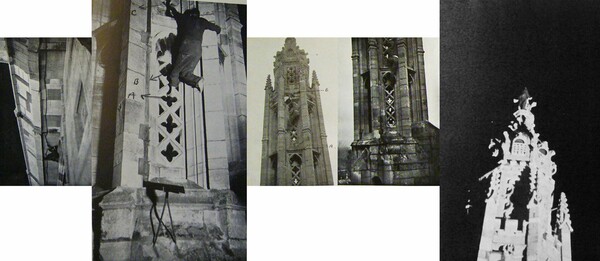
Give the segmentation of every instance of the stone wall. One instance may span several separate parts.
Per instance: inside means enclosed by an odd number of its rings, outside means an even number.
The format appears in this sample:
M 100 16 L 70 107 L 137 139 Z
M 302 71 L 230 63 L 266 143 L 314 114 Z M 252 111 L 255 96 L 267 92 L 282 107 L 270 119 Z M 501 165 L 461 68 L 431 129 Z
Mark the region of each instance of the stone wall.
M 352 184 L 425 185 L 439 185 L 439 129 L 427 121 L 428 117 L 422 38 L 352 38 L 352 44 L 354 116 L 354 140 L 352 147 L 354 161 L 350 178 Z
M 161 0 L 134 0 L 130 1 L 98 0 L 93 2 L 94 32 L 93 49 L 95 77 L 94 84 L 94 146 L 99 151 L 92 157 L 95 166 L 94 185 L 96 189 L 94 213 L 95 249 L 105 260 L 246 260 L 246 209 L 230 189 L 230 178 L 243 168 L 245 174 L 245 113 L 245 72 L 237 6 L 211 3 L 198 3 L 202 17 L 219 25 L 223 29 L 219 38 L 212 30 L 204 33 L 202 67 L 197 65 L 196 74 L 204 73 L 205 83 L 204 104 L 200 93 L 182 83 L 168 95 L 167 66 L 171 64 L 171 42 L 177 33 L 175 20 L 165 15 L 165 7 Z M 149 215 L 151 203 L 142 186 L 144 180 L 183 184 L 186 189 L 185 194 L 169 194 L 170 205 L 177 241 L 176 245 L 162 230 L 154 247 Z M 169 144 L 179 153 L 169 161 L 163 153 Z M 194 6 L 197 2 L 173 1 L 181 11 Z M 169 117 L 177 125 L 171 132 L 164 130 Z M 162 97 L 178 98 L 170 105 Z M 208 158 L 208 169 L 210 174 L 206 180 L 205 158 Z M 170 226 L 166 212 L 164 221 Z M 163 202 L 158 200 L 159 212 Z M 206 131 L 202 122 L 207 122 Z M 158 192 L 160 199 L 165 195 Z M 112 187 L 112 192 L 105 194 Z
M 9 56 L 13 82 L 13 89 L 16 107 L 15 112 L 18 122 L 30 184 L 35 185 L 90 185 L 89 155 L 90 145 L 83 145 L 90 139 L 85 137 L 83 131 L 90 123 L 84 121 L 74 124 L 73 120 L 78 115 L 72 108 L 78 108 L 82 111 L 87 111 L 91 105 L 89 94 L 91 90 L 88 79 L 90 58 L 89 50 L 76 39 L 52 38 L 20 38 L 2 40 L 3 48 Z M 78 100 L 80 88 L 88 91 L 88 97 Z M 65 50 L 67 40 L 70 44 L 75 43 L 78 47 L 69 46 L 69 51 Z M 80 135 L 74 135 L 78 129 L 82 130 Z M 75 85 L 72 81 L 79 81 Z M 66 177 L 66 173 L 72 174 Z
M 82 185 L 91 185 L 91 156 L 92 130 L 91 126 L 92 118 L 93 84 L 92 56 L 89 50 L 77 39 L 69 38 L 66 42 L 66 57 L 65 61 L 62 115 L 64 115 L 63 139 L 65 140 L 62 152 L 66 154 L 68 174 L 68 182 L 71 184 Z
M 105 260 L 245 260 L 246 254 L 246 208 L 239 205 L 234 194 L 230 191 L 222 191 L 198 189 L 189 189 L 183 194 L 169 194 L 170 207 L 177 244 L 175 244 L 162 228 L 155 246 L 152 242 L 153 236 L 150 221 L 150 213 L 151 203 L 146 196 L 144 189 L 137 189 L 120 187 L 104 197 L 100 205 L 102 209 L 102 221 L 100 253 Z M 164 221 L 167 226 L 171 227 L 167 210 L 165 210 Z M 158 214 L 162 212 L 163 200 L 158 200 Z M 157 218 L 153 216 L 153 225 L 157 228 Z M 159 193 L 159 198 L 164 198 L 164 194 Z
M 434 171 L 435 167 L 432 163 L 430 157 L 423 148 L 424 147 L 415 140 L 409 141 L 403 140 L 395 142 L 384 142 L 354 143 L 352 153 L 355 153 L 355 160 L 351 177 L 351 184 L 369 184 L 376 185 L 380 184 L 395 185 L 416 185 L 437 184 Z

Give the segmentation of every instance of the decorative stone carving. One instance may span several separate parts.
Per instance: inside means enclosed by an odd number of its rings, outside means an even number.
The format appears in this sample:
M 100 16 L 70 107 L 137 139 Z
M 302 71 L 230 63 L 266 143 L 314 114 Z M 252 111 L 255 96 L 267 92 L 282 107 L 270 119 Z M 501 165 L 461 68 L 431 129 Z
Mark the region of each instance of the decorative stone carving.
M 495 156 L 500 146 L 504 157 L 497 163 L 501 164 L 482 178 L 490 177 L 490 187 L 487 194 L 484 222 L 478 257 L 478 261 L 505 260 L 559 260 L 570 261 L 570 235 L 562 229 L 566 223 L 570 234 L 570 223 L 566 203 L 566 197 L 562 194 L 556 221 L 556 229 L 552 233 L 552 222 L 551 218 L 554 186 L 554 181 L 552 177 L 557 172 L 556 165 L 551 158 L 555 155 L 555 151 L 550 150 L 547 142 L 539 140 L 539 134 L 534 131 L 535 118 L 531 110 L 537 103 L 532 103 L 529 94 L 526 89 L 519 98 L 513 101 L 518 104 L 518 110 L 513 114 L 516 119 L 509 126 L 510 131 L 503 131 L 504 141 L 496 139 L 492 140 L 487 148 L 495 150 Z M 521 222 L 523 229 L 522 233 L 523 237 L 508 236 L 507 231 L 502 230 L 502 222 L 514 226 L 511 231 L 515 229 L 517 222 Z M 528 180 L 521 180 L 521 175 L 528 172 L 529 176 Z M 495 248 L 491 248 L 491 244 L 495 244 Z M 523 206 L 523 200 L 528 204 Z

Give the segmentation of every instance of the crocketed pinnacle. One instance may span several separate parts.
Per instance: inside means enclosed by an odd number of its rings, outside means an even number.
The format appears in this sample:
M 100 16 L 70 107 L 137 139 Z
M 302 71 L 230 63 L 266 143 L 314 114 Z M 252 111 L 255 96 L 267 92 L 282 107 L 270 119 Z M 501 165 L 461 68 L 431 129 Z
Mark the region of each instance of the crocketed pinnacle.
M 312 75 L 312 88 L 318 88 L 316 87 L 320 86 L 320 84 L 317 76 L 316 71 L 313 70 Z
M 266 81 L 265 90 L 269 89 L 272 90 L 273 90 L 272 84 L 271 80 L 270 75 L 268 75 Z

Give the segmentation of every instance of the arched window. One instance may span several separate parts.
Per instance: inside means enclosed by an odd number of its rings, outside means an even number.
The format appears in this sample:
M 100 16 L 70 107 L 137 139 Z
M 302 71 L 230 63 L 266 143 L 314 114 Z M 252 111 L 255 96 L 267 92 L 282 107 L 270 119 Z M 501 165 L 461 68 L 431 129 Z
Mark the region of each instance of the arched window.
M 525 157 L 529 156 L 530 151 L 529 144 L 529 138 L 526 136 L 520 133 L 517 137 L 513 139 L 512 145 L 512 149 L 511 151 L 512 155 L 517 156 L 525 156 Z
M 396 118 L 395 101 L 395 87 L 396 79 L 390 72 L 386 72 L 383 77 L 384 91 L 385 93 L 384 98 L 386 117 L 386 126 L 390 128 L 396 126 L 396 122 L 397 122 Z
M 300 178 L 302 166 L 302 159 L 300 155 L 296 153 L 292 154 L 289 159 L 290 168 L 292 176 L 292 185 L 296 186 L 301 185 L 301 178 Z

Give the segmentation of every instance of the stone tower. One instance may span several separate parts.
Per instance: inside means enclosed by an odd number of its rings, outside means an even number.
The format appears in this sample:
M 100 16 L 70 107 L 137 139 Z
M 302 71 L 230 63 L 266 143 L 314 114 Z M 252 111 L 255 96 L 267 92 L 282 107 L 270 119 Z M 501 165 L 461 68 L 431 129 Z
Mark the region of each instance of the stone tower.
M 94 89 L 94 134 L 93 176 L 94 189 L 108 194 L 98 193 L 94 195 L 96 255 L 108 260 L 200 260 L 244 260 L 246 253 L 246 227 L 245 188 L 236 190 L 236 180 L 245 180 L 246 152 L 246 74 L 241 10 L 245 11 L 245 7 L 231 4 L 177 0 L 169 2 L 177 12 L 182 13 L 197 8 L 201 17 L 221 28 L 220 32 L 204 31 L 201 42 L 194 47 L 202 49 L 202 58 L 194 67 L 194 74 L 204 77 L 204 93 L 182 83 L 170 90 L 167 77 L 172 70 L 177 50 L 177 36 L 184 36 L 175 19 L 167 15 L 165 3 L 160 0 L 94 0 L 93 5 L 94 29 L 93 48 L 95 74 Z M 148 192 L 147 181 L 185 187 L 184 193 L 172 194 L 169 198 L 172 217 L 171 226 L 177 242 L 165 234 L 153 238 L 154 225 L 148 215 L 152 206 Z M 165 193 L 157 191 L 158 201 L 167 202 Z M 212 246 L 210 252 L 205 248 L 208 244 Z
M 421 184 L 437 184 L 439 179 L 438 149 L 438 135 L 439 129 L 428 122 L 427 91 L 426 93 L 423 43 L 421 38 L 352 38 L 352 45 L 354 116 L 354 141 L 352 145 L 354 161 L 352 168 L 351 184 L 400 184 L 404 185 Z
M 306 52 L 298 47 L 294 38 L 286 38 L 284 47 L 275 55 L 273 84 L 269 75 L 265 87 L 264 127 L 263 132 L 261 185 L 333 185 L 331 168 L 321 105 L 319 83 L 316 72 L 312 71 L 312 78 L 309 82 L 309 60 Z
M 557 171 L 556 165 L 551 159 L 556 153 L 549 149 L 548 143 L 539 139 L 539 134 L 535 132 L 534 116 L 531 110 L 537 103 L 529 103 L 531 99 L 526 89 L 517 101 L 518 109 L 514 114 L 516 120 L 509 125 L 510 131 L 504 131 L 504 141 L 492 140 L 490 148 L 494 149 L 494 155 L 500 159 L 500 165 L 483 177 L 491 177 L 487 199 L 481 239 L 477 261 L 500 260 L 558 260 L 571 261 L 570 236 L 572 229 L 565 196 L 562 192 L 558 207 L 553 210 L 554 192 L 555 182 L 552 177 Z M 556 219 L 552 219 L 552 211 L 556 212 Z

